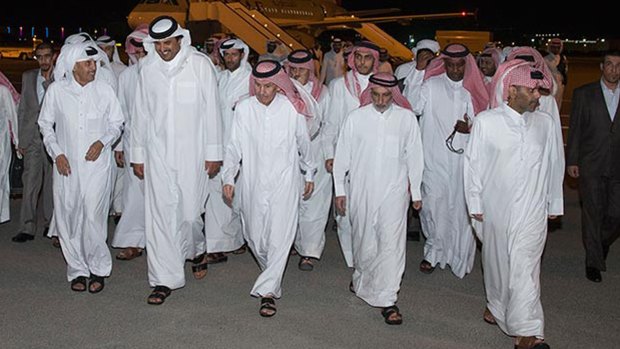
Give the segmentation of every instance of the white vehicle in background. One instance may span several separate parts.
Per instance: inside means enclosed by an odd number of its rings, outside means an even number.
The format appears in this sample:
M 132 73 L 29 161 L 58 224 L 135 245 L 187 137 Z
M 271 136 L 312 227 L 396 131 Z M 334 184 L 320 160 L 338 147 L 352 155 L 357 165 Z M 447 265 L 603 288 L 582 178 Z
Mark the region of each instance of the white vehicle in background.
M 23 44 L 15 43 L 10 43 L 0 42 L 0 59 L 7 58 L 12 58 L 22 60 L 34 59 L 34 50 L 37 45 L 43 41 L 39 39 L 35 38 L 32 39 L 32 45 L 27 45 L 28 41 Z

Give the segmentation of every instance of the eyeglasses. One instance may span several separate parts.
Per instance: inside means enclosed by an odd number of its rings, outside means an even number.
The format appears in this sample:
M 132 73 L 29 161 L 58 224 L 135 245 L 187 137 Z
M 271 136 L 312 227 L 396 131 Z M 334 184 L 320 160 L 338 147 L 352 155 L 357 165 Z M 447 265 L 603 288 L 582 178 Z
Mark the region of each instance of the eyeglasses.
M 458 154 L 462 154 L 464 153 L 464 149 L 461 148 L 457 149 L 454 148 L 452 143 L 457 131 L 456 127 L 453 131 L 445 141 L 445 143 L 448 149 L 452 152 Z

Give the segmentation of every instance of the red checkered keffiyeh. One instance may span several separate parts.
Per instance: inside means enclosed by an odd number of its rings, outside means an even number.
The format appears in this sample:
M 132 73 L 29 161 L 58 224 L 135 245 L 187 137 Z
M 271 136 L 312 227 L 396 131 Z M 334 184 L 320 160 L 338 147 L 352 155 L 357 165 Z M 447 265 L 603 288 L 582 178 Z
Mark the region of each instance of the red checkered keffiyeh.
M 264 82 L 271 82 L 280 88 L 282 94 L 284 94 L 293 105 L 297 111 L 297 112 L 309 118 L 313 117 L 307 110 L 306 105 L 302 98 L 301 98 L 297 89 L 282 67 L 279 62 L 271 60 L 265 60 L 258 63 L 253 70 L 249 80 L 249 93 L 251 97 L 256 95 L 255 86 L 255 81 Z
M 392 92 L 393 103 L 405 109 L 412 110 L 411 106 L 407 99 L 403 96 L 398 87 L 398 82 L 397 78 L 393 75 L 389 73 L 378 73 L 372 75 L 369 80 L 369 84 L 367 88 L 362 92 L 360 99 L 360 105 L 363 106 L 373 103 L 372 102 L 371 92 L 373 87 L 384 87 L 388 89 Z

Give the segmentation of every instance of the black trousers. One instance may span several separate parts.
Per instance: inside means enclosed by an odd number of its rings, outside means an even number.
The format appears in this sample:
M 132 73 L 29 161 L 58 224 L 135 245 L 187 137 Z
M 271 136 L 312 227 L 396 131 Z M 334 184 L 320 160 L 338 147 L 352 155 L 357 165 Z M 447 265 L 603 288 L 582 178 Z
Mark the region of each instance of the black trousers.
M 601 177 L 584 177 L 580 177 L 579 186 L 582 205 L 582 236 L 586 254 L 586 266 L 595 268 L 602 271 L 606 270 L 605 258 L 610 246 L 620 236 L 620 179 L 610 178 L 605 176 Z

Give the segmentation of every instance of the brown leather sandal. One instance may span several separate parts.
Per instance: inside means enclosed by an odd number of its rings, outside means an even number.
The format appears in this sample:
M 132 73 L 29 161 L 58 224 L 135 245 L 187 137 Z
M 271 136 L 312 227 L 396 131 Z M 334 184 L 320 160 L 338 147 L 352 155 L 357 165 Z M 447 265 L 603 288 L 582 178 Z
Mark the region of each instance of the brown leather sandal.
M 119 252 L 116 256 L 116 259 L 128 261 L 136 258 L 139 257 L 143 254 L 143 250 L 139 248 L 132 247 L 128 247 Z

